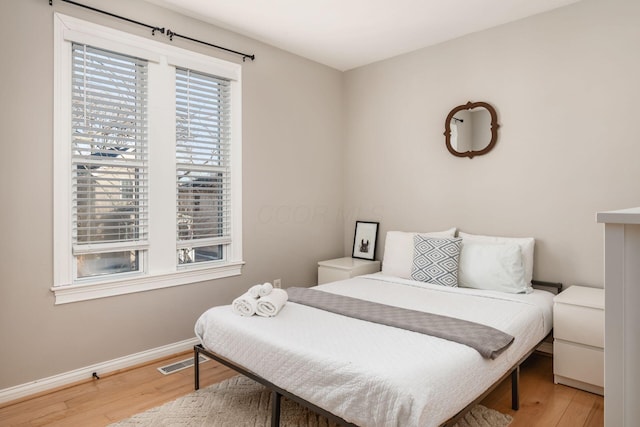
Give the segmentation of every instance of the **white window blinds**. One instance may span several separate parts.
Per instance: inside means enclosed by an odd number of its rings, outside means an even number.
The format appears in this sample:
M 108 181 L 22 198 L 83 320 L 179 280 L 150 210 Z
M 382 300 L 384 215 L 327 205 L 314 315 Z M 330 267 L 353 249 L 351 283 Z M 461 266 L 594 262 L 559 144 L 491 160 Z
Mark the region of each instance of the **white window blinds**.
M 243 263 L 242 255 L 242 65 L 194 52 L 144 36 L 139 36 L 65 15 L 54 13 L 54 93 L 53 172 L 54 246 L 53 290 L 57 304 L 211 281 L 242 274 Z
M 182 68 L 176 68 L 176 161 L 177 183 L 177 243 L 179 264 L 183 264 L 224 259 L 224 246 L 231 243 L 231 220 L 230 143 L 230 84 L 228 80 Z
M 114 272 L 113 266 L 119 262 L 129 263 L 129 266 L 116 266 L 115 272 L 137 270 L 137 250 L 147 245 L 148 190 L 147 151 L 147 61 L 81 44 L 72 43 L 72 222 L 74 255 L 112 253 L 111 264 L 103 271 L 93 271 L 93 267 L 77 275 L 93 275 Z M 97 256 L 86 258 L 93 260 L 93 266 L 98 269 Z

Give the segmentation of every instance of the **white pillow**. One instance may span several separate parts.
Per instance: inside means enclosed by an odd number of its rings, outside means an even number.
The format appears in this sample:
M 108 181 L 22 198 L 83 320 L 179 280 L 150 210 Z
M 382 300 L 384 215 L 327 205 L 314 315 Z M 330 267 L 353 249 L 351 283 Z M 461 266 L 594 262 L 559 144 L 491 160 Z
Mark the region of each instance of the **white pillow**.
M 525 280 L 528 286 L 531 284 L 533 272 L 534 252 L 535 238 L 521 238 L 501 237 L 478 235 L 476 235 L 459 232 L 457 236 L 463 238 L 463 245 L 468 242 L 501 243 L 514 243 L 519 245 L 521 250 L 525 271 Z
M 414 232 L 390 231 L 386 232 L 385 246 L 383 258 L 382 269 L 383 274 L 407 279 L 411 279 L 411 275 L 414 253 L 414 244 L 413 237 L 417 234 L 427 237 L 455 237 L 456 227 L 451 229 L 438 232 L 428 232 L 424 233 Z
M 525 278 L 525 268 L 521 249 L 517 243 L 486 243 L 465 241 L 462 246 L 459 261 L 458 284 L 462 287 L 493 290 L 511 293 L 528 293 L 530 288 Z

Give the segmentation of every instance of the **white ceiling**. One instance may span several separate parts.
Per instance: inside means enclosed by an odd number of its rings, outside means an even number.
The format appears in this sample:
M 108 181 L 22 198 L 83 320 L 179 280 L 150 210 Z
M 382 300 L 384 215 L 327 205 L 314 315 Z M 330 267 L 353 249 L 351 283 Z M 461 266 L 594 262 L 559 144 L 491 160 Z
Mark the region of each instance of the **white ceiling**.
M 258 40 L 342 71 L 354 68 L 448 40 L 570 4 L 580 0 L 145 0 L 168 8 Z

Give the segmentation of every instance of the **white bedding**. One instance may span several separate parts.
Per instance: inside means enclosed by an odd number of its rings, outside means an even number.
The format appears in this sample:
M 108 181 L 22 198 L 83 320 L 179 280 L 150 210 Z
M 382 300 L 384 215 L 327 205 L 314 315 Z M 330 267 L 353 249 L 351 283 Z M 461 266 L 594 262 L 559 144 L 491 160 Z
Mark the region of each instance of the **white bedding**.
M 320 290 L 407 308 L 455 317 L 488 325 L 515 336 L 514 342 L 495 360 L 484 359 L 477 351 L 464 345 L 417 333 L 346 317 L 306 306 L 288 302 L 275 318 L 242 317 L 233 313 L 230 306 L 215 307 L 205 312 L 196 323 L 195 330 L 204 347 L 239 364 L 280 387 L 359 426 L 422 426 L 437 426 L 450 418 L 476 398 L 502 376 L 552 329 L 552 293 L 536 290 L 530 294 L 509 294 L 492 291 L 445 287 L 375 274 L 317 286 Z

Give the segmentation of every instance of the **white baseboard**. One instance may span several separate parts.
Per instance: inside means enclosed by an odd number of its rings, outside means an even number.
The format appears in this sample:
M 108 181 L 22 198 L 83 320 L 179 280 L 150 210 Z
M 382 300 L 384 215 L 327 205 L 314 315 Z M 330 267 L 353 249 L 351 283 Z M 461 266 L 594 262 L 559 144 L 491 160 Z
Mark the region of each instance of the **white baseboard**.
M 200 343 L 196 337 L 186 340 L 111 360 L 88 366 L 64 373 L 23 384 L 0 390 L 0 404 L 70 384 L 76 382 L 92 378 L 92 374 L 95 372 L 99 375 L 126 368 L 188 350 L 192 349 L 194 345 Z

